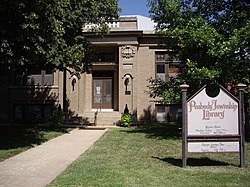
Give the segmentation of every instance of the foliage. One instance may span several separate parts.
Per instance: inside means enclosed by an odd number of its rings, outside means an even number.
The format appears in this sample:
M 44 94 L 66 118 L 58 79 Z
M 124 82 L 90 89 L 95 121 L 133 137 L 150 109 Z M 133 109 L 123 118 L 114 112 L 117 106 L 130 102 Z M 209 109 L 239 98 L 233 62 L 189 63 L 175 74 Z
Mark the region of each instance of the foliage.
M 106 31 L 107 27 L 105 22 L 117 17 L 119 17 L 117 13 L 119 10 L 117 6 L 117 0 L 83 0 L 79 1 L 71 0 L 36 0 L 32 1 L 24 0 L 2 0 L 0 8 L 0 67 L 6 69 L 11 69 L 28 68 L 33 66 L 37 66 L 41 68 L 62 69 L 66 67 L 74 69 L 72 73 L 85 71 L 91 62 L 91 54 L 90 46 L 82 32 L 82 27 L 86 24 L 91 23 L 100 25 L 101 31 Z
M 59 111 L 55 111 L 53 115 L 52 120 L 53 124 L 52 124 L 54 128 L 60 128 L 62 126 L 63 114 L 61 110 Z
M 122 115 L 124 116 L 121 117 L 121 121 L 120 121 L 122 125 L 127 126 L 127 127 L 131 125 L 132 123 L 132 115 L 130 113 L 126 113 Z
M 167 48 L 177 55 L 183 63 L 186 69 L 180 72 L 178 76 L 170 81 L 172 83 L 157 82 L 156 86 L 161 85 L 162 88 L 173 86 L 178 87 L 180 83 L 188 83 L 191 91 L 197 90 L 200 85 L 208 82 L 213 84 L 218 83 L 225 86 L 229 83 L 235 85 L 240 82 L 250 85 L 250 56 L 249 52 L 250 30 L 250 2 L 245 0 L 235 1 L 217 0 L 219 1 L 205 0 L 147 0 L 150 7 L 150 13 L 152 18 L 157 24 L 158 32 L 163 34 L 167 37 L 176 41 L 176 44 L 168 44 Z M 155 95 L 159 95 L 159 90 L 157 90 Z M 165 96 L 167 101 L 169 96 Z M 169 95 L 167 92 L 165 95 Z
M 191 95 L 197 91 L 197 89 L 206 84 L 210 85 L 214 85 L 216 84 L 219 77 L 220 71 L 218 70 L 206 67 L 198 68 L 196 63 L 189 60 L 187 60 L 186 66 L 184 70 L 175 77 L 171 78 L 169 82 L 165 82 L 159 79 L 152 79 L 154 78 L 149 79 L 149 90 L 148 92 L 149 96 L 154 98 L 158 97 L 163 98 L 164 102 L 168 104 L 175 103 L 180 103 L 181 101 L 181 91 L 179 85 L 186 83 L 186 84 L 191 85 L 188 92 L 188 95 Z
M 150 97 L 159 99 L 163 99 L 163 101 L 167 104 L 175 103 L 179 103 L 181 98 L 180 97 L 180 88 L 177 86 L 175 86 L 179 84 L 175 83 L 179 81 L 179 80 L 175 78 L 171 78 L 171 81 L 167 82 L 162 81 L 164 80 L 151 78 L 149 80 L 149 86 L 148 84 L 149 91 L 147 91 Z

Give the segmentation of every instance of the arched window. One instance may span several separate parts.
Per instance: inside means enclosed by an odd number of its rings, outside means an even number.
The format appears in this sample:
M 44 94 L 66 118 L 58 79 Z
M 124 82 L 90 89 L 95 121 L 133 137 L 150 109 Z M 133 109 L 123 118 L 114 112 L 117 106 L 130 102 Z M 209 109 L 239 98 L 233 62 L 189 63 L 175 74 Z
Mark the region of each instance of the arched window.
M 74 77 L 71 82 L 72 88 L 72 92 L 76 91 L 75 90 L 76 79 Z

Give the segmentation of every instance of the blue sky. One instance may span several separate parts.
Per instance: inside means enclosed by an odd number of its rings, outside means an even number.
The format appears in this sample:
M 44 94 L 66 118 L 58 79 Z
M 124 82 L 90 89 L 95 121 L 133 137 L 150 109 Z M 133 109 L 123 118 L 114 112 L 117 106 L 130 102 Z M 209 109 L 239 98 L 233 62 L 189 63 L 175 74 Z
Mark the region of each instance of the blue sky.
M 148 14 L 149 8 L 148 6 L 147 8 L 147 0 L 119 0 L 118 3 L 119 8 L 122 8 L 122 13 L 121 11 L 120 15 L 140 15 L 144 16 L 149 17 L 149 12 Z

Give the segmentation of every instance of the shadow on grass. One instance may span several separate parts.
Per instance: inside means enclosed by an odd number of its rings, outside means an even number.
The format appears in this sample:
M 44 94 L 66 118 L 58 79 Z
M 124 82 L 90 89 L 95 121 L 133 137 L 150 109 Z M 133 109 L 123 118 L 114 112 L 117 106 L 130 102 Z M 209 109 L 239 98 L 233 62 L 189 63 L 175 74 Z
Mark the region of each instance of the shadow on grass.
M 140 126 L 128 128 L 125 130 L 124 131 L 128 133 L 142 133 L 146 134 L 148 138 L 170 139 L 180 139 L 181 137 L 181 124 L 172 122 L 170 123 L 155 123 L 139 125 Z M 250 142 L 250 126 L 247 131 L 246 129 L 245 140 L 246 142 Z
M 190 166 L 228 166 L 233 165 L 225 162 L 224 162 L 213 160 L 209 158 L 205 157 L 201 158 L 188 158 L 187 161 L 187 165 Z M 182 166 L 182 159 L 178 159 L 170 157 L 165 158 L 153 157 L 152 158 L 160 160 L 166 162 L 175 166 L 183 167 Z
M 0 127 L 0 150 L 11 149 L 13 149 L 21 147 L 33 147 L 34 145 L 38 145 L 48 140 L 49 139 L 45 137 L 47 136 L 44 136 L 45 132 L 53 132 L 51 131 L 58 132 L 62 132 L 66 133 L 67 129 L 62 129 L 42 128 L 33 128 L 14 126 L 10 126 L 12 127 Z
M 129 128 L 125 130 L 128 133 L 142 133 L 146 134 L 148 138 L 152 138 L 167 139 L 180 139 L 181 135 L 181 128 L 180 124 L 174 123 L 157 123 L 155 124 L 150 124 L 144 125 L 134 128 Z

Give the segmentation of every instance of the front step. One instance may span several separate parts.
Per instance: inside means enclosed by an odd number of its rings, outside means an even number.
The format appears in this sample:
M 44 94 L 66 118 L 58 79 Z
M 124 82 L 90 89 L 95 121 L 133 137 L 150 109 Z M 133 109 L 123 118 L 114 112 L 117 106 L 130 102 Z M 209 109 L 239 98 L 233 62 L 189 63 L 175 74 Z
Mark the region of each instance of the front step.
M 114 126 L 118 125 L 121 118 L 121 114 L 117 111 L 108 111 L 102 110 L 100 111 L 92 111 L 86 112 L 80 116 L 84 119 L 90 124 L 96 126 Z

